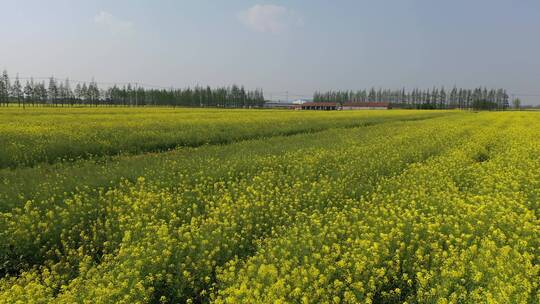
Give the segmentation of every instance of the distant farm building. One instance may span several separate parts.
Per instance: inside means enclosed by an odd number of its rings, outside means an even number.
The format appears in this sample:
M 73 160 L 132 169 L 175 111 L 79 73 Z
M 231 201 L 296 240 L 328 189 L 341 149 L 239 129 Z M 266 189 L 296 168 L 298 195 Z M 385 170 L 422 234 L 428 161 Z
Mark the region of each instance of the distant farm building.
M 389 103 L 385 102 L 347 102 L 342 104 L 334 102 L 307 102 L 299 106 L 303 110 L 358 110 L 381 109 L 390 109 L 391 107 Z
M 338 103 L 326 102 L 306 102 L 308 103 L 304 103 L 300 106 L 302 110 L 337 110 L 339 106 Z
M 391 107 L 389 103 L 387 102 L 348 102 L 342 104 L 342 110 L 356 110 L 375 109 L 390 109 Z

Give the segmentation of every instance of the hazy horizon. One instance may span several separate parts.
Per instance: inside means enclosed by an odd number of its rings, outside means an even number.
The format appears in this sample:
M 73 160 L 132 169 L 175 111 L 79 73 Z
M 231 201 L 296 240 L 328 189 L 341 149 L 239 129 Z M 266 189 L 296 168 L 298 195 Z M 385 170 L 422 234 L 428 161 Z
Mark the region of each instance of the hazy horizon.
M 0 50 L 0 69 L 7 69 L 13 79 L 17 73 L 22 77 L 55 77 L 115 83 L 126 82 L 147 83 L 167 87 L 181 87 L 197 85 L 219 86 L 237 84 L 250 88 L 263 88 L 266 98 L 284 99 L 287 91 L 290 99 L 310 97 L 315 90 L 348 89 L 354 90 L 374 87 L 391 88 L 472 87 L 483 86 L 507 89 L 510 94 L 539 96 L 520 96 L 528 104 L 540 104 L 540 41 L 535 38 L 540 28 L 540 1 L 463 1 L 441 2 L 419 1 L 341 1 L 333 5 L 325 1 L 276 1 L 266 2 L 244 1 L 107 1 L 77 2 L 65 0 L 35 1 L 7 1 L 1 5 L 4 26 L 0 28 L 3 46 Z

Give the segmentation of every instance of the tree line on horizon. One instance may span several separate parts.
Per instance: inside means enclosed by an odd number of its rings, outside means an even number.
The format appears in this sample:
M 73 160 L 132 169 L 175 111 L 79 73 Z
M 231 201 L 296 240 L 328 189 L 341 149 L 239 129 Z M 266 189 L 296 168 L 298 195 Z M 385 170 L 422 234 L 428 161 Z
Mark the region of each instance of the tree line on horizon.
M 99 88 L 98 84 L 94 81 L 79 83 L 72 89 L 69 79 L 61 81 L 53 77 L 50 78 L 47 84 L 43 81 L 35 81 L 31 78 L 23 85 L 17 75 L 12 83 L 5 69 L 0 77 L 0 105 L 18 104 L 19 106 L 36 105 L 64 106 L 87 105 L 97 106 L 102 105 L 143 106 L 172 106 L 195 107 L 216 107 L 239 108 L 262 107 L 265 101 L 262 90 L 247 90 L 243 87 L 235 85 L 215 88 L 197 86 L 193 88 L 178 89 L 174 88 L 168 89 L 151 89 L 129 84 L 121 86 L 116 85 L 106 88 Z
M 425 90 L 415 89 L 408 91 L 404 89 L 395 90 L 387 89 L 378 89 L 372 88 L 368 90 L 349 91 L 347 90 L 341 91 L 315 92 L 313 96 L 313 102 L 336 102 L 340 103 L 351 102 L 386 102 L 390 103 L 392 107 L 398 108 L 421 109 L 467 109 L 490 110 L 503 110 L 509 108 L 509 96 L 505 89 L 489 89 L 480 87 L 473 89 L 467 89 L 454 87 L 448 92 L 442 87 Z
M 130 84 L 105 88 L 100 88 L 94 80 L 82 83 L 78 82 L 73 89 L 68 78 L 62 81 L 52 77 L 47 81 L 35 81 L 31 78 L 23 85 L 17 75 L 12 82 L 5 69 L 0 77 L 0 105 L 17 104 L 21 106 L 31 105 L 68 106 L 83 105 L 162 106 L 209 107 L 247 108 L 264 106 L 265 101 L 262 89 L 248 90 L 236 85 L 214 88 L 198 86 L 193 88 L 177 89 L 150 89 Z M 423 109 L 458 109 L 503 110 L 509 108 L 509 97 L 505 89 L 489 89 L 480 87 L 473 89 L 467 89 L 454 87 L 448 92 L 443 87 L 425 90 L 415 89 L 408 91 L 404 89 L 394 90 L 389 89 L 349 90 L 340 90 L 324 92 L 315 92 L 313 96 L 313 102 L 389 102 L 393 108 Z

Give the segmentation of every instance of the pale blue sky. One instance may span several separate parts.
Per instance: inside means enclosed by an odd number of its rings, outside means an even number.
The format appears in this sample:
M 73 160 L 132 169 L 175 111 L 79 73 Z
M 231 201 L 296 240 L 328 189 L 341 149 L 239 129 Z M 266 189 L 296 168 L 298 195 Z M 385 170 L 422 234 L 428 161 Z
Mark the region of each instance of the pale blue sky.
M 105 82 L 138 82 L 179 87 L 198 84 L 221 85 L 242 84 L 249 88 L 264 88 L 266 97 L 277 97 L 280 92 L 289 91 L 291 98 L 296 94 L 310 94 L 315 90 L 385 87 L 429 88 L 443 85 L 503 87 L 514 93 L 540 94 L 540 1 L 459 0 L 455 1 L 322 1 L 246 1 L 240 0 L 218 1 L 142 1 L 2 0 L 0 4 L 0 69 L 6 68 L 12 74 L 41 77 L 52 75 L 87 80 L 93 78 Z

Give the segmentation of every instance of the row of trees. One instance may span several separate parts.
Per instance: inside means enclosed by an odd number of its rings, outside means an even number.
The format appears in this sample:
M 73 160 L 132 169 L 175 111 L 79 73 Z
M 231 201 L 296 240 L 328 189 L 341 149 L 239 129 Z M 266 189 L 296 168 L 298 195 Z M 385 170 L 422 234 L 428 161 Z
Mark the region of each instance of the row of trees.
M 232 107 L 236 108 L 261 107 L 264 103 L 264 98 L 262 90 L 253 90 L 249 91 L 235 85 L 228 87 L 214 88 L 198 86 L 194 88 L 178 89 L 150 89 L 135 85 L 114 86 L 106 88 L 99 88 L 95 80 L 88 83 L 79 83 L 72 89 L 69 79 L 60 81 L 52 77 L 47 82 L 37 82 L 32 79 L 27 80 L 23 87 L 18 76 L 12 82 L 5 70 L 0 78 L 0 105 L 7 105 L 13 102 L 22 106 L 31 105 L 54 105 L 58 106 L 89 105 L 113 105 L 136 106 L 152 105 L 167 106 L 212 107 Z
M 315 92 L 313 98 L 315 102 L 387 102 L 391 103 L 393 107 L 423 109 L 475 109 L 502 110 L 509 107 L 509 97 L 505 89 L 490 89 L 484 88 L 466 89 L 453 87 L 448 93 L 443 86 L 442 88 L 436 88 L 425 90 L 415 89 L 408 91 L 404 89 L 399 90 L 379 89 L 371 88 L 370 90 L 346 91 Z

